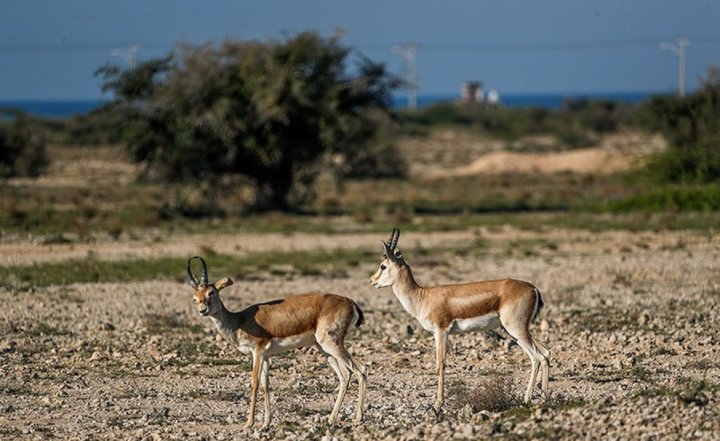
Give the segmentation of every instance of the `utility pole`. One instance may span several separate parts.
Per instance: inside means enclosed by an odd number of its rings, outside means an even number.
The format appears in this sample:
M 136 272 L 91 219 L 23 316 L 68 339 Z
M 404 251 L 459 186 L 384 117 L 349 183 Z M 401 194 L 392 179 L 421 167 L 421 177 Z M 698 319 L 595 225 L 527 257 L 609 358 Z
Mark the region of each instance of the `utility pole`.
M 116 57 L 122 58 L 131 68 L 135 67 L 137 60 L 137 53 L 139 49 L 139 44 L 133 43 L 127 47 L 127 49 L 120 48 L 116 48 L 111 51 L 111 56 Z
M 668 50 L 678 55 L 678 94 L 681 98 L 686 96 L 686 48 L 690 43 L 689 38 L 678 38 L 675 43 L 661 42 L 660 45 L 660 50 Z
M 392 51 L 399 54 L 403 57 L 405 66 L 405 80 L 407 89 L 408 109 L 415 109 L 417 106 L 417 86 L 416 63 L 416 53 L 417 45 L 414 43 L 409 43 L 405 44 L 392 46 Z

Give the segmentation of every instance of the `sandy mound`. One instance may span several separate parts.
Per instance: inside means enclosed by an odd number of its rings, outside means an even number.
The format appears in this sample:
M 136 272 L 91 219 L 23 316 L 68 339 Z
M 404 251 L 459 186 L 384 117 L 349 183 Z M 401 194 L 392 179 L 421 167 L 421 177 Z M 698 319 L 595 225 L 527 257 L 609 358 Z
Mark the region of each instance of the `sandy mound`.
M 625 131 L 606 135 L 598 139 L 596 144 L 588 148 L 569 150 L 563 150 L 553 136 L 531 136 L 510 142 L 506 142 L 460 131 L 442 131 L 425 138 L 404 140 L 398 145 L 409 160 L 411 175 L 426 178 L 437 178 L 486 174 L 513 173 L 547 173 L 570 172 L 582 174 L 603 174 L 626 170 L 636 165 L 638 160 L 646 155 L 664 150 L 667 142 L 660 136 L 631 131 Z
M 634 155 L 620 154 L 601 148 L 596 147 L 563 152 L 535 153 L 521 153 L 501 151 L 492 152 L 484 155 L 467 165 L 448 170 L 445 176 L 467 176 L 480 174 L 513 172 L 520 173 L 547 173 L 572 172 L 581 174 L 600 173 L 610 173 L 629 169 L 638 157 Z

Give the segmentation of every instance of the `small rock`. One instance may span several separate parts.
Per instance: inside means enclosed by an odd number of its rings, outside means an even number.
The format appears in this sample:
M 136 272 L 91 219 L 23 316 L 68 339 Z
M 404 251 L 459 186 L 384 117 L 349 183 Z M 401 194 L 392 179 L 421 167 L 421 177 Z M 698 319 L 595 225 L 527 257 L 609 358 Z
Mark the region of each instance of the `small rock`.
M 540 321 L 540 331 L 542 332 L 546 332 L 549 330 L 550 326 L 548 321 L 544 319 Z
M 113 331 L 116 329 L 114 325 L 110 322 L 106 322 L 100 326 L 99 330 L 104 331 Z
M 457 426 L 456 435 L 464 439 L 469 439 L 473 438 L 474 432 L 475 432 L 473 424 L 465 423 L 464 424 L 460 424 Z
M 0 342 L 0 353 L 12 352 L 15 348 L 16 346 L 16 342 L 11 340 L 8 340 Z

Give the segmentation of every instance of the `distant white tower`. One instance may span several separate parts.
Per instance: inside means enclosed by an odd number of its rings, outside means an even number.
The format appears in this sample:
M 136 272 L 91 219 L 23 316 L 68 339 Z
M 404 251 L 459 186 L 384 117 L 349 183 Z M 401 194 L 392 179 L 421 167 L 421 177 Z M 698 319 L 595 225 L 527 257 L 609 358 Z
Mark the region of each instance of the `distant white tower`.
M 494 107 L 499 105 L 500 103 L 500 96 L 498 91 L 494 89 L 492 89 L 488 91 L 487 96 L 487 104 L 490 106 Z

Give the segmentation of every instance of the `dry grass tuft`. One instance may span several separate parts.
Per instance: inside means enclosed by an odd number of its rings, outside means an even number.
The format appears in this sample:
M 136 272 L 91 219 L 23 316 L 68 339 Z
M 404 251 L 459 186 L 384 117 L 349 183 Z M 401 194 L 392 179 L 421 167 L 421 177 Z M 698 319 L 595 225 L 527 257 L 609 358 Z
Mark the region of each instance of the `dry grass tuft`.
M 477 413 L 482 411 L 491 412 L 502 412 L 519 407 L 524 405 L 521 396 L 517 394 L 515 385 L 509 379 L 495 376 L 490 376 L 481 380 L 480 384 L 472 390 L 468 390 L 464 385 L 455 385 L 451 387 L 451 394 L 457 396 L 457 405 L 462 408 L 468 405 L 473 413 Z

